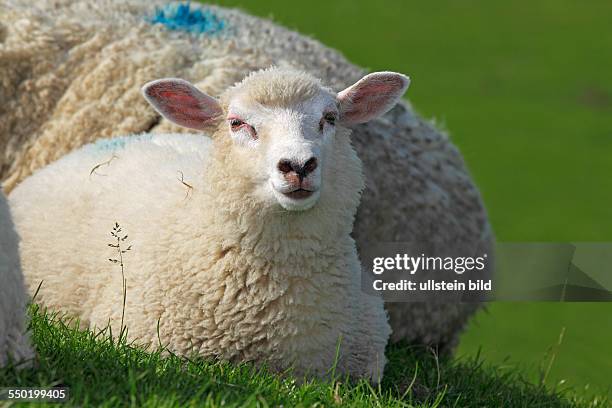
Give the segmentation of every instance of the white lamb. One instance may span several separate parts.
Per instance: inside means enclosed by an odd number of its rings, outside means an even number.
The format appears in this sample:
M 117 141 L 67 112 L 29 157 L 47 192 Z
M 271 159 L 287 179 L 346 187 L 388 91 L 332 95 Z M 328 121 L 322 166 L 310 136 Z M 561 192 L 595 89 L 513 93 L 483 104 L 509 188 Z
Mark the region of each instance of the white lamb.
M 18 245 L 19 239 L 12 222 L 8 206 L 5 198 L 0 190 L 0 368 L 10 362 L 19 364 L 32 358 L 34 354 L 30 344 L 26 329 L 25 309 L 27 301 L 27 297 L 20 268 Z
M 368 75 L 337 95 L 303 72 L 277 69 L 258 71 L 224 93 L 219 102 L 183 80 L 165 79 L 151 82 L 143 88 L 146 98 L 162 115 L 179 125 L 212 132 L 212 140 L 202 135 L 176 134 L 146 134 L 90 144 L 43 168 L 18 186 L 10 197 L 22 242 L 21 250 L 26 279 L 31 287 L 44 280 L 38 299 L 51 308 L 75 314 L 90 326 L 119 328 L 122 318 L 123 289 L 120 269 L 108 260 L 117 248 L 108 248 L 110 230 L 117 221 L 129 237 L 120 244 L 133 249 L 123 254 L 127 284 L 125 322 L 131 338 L 143 343 L 163 344 L 183 355 L 193 352 L 232 361 L 264 362 L 275 371 L 293 367 L 295 376 L 322 376 L 336 363 L 336 372 L 379 381 L 385 365 L 384 351 L 390 332 L 382 300 L 360 292 L 360 264 L 351 232 L 364 181 L 361 164 L 353 149 L 346 125 L 365 122 L 387 112 L 405 92 L 409 80 L 403 75 L 385 72 Z

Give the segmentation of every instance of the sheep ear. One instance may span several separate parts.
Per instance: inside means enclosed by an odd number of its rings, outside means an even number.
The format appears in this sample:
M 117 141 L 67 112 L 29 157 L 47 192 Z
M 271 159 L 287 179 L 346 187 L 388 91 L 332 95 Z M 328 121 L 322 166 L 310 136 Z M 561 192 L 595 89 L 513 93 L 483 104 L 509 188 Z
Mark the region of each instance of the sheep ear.
M 338 93 L 337 98 L 340 110 L 340 119 L 342 124 L 355 124 L 367 122 L 389 111 L 399 100 L 403 95 L 409 86 L 410 80 L 407 76 L 398 73 L 390 72 L 376 72 L 365 76 L 353 85 Z
M 142 88 L 142 92 L 146 100 L 163 116 L 172 122 L 185 127 L 194 129 L 203 130 L 209 126 L 223 113 L 223 111 L 218 101 L 202 92 L 189 82 L 181 79 L 171 78 L 166 78 L 153 81 L 148 83 Z

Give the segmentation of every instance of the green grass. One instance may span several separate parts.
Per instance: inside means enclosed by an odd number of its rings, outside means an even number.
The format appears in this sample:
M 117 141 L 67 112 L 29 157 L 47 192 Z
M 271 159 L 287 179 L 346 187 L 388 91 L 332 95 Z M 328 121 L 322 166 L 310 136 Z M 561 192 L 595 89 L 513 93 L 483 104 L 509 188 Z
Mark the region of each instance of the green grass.
M 552 386 L 562 381 L 573 386 L 583 395 L 604 394 L 612 397 L 612 384 L 611 380 L 612 364 L 611 338 L 609 325 L 611 317 L 610 306 L 593 303 L 498 303 L 490 305 L 488 312 L 479 314 L 471 323 L 463 338 L 458 354 L 469 356 L 480 351 L 483 358 L 490 363 L 504 362 L 520 369 L 529 380 L 536 382 L 540 377 L 540 370 L 550 359 L 551 352 L 556 353 L 546 383 Z M 559 336 L 563 332 L 562 342 L 558 345 Z
M 238 365 L 196 358 L 188 359 L 162 353 L 162 349 L 145 350 L 127 342 L 123 336 L 119 341 L 113 339 L 108 331 L 94 333 L 76 329 L 74 323 L 49 314 L 34 305 L 31 309 L 33 339 L 40 355 L 37 368 L 18 371 L 13 368 L 0 369 L 0 384 L 15 386 L 57 386 L 70 387 L 70 400 L 67 406 L 133 406 L 137 407 L 158 406 L 178 407 L 193 406 L 203 407 L 234 406 L 279 406 L 432 407 L 606 407 L 609 401 L 602 399 L 576 397 L 572 390 L 561 388 L 553 390 L 525 381 L 518 370 L 511 367 L 491 366 L 478 357 L 461 360 L 438 360 L 433 353 L 422 349 L 412 349 L 406 346 L 393 346 L 388 349 L 389 362 L 383 383 L 375 388 L 364 381 L 353 383 L 343 378 L 332 378 L 327 381 L 314 381 L 300 384 L 289 376 L 274 375 L 247 364 Z
M 578 2 L 567 0 L 512 1 L 458 0 L 424 1 L 390 0 L 383 1 L 313 0 L 306 2 L 223 0 L 215 3 L 238 7 L 260 16 L 271 16 L 278 22 L 313 37 L 342 52 L 352 61 L 371 70 L 396 70 L 410 75 L 412 80 L 407 96 L 420 113 L 449 129 L 452 139 L 460 148 L 485 200 L 496 235 L 500 241 L 612 241 L 612 32 L 610 28 L 612 2 L 605 0 Z M 522 304 L 501 303 L 491 305 L 489 313 L 482 313 L 473 323 L 460 344 L 459 355 L 474 355 L 480 348 L 487 361 L 500 364 L 510 363 L 522 367 L 532 381 L 537 378 L 536 369 L 565 327 L 565 336 L 546 382 L 551 385 L 563 380 L 583 390 L 588 383 L 592 387 L 584 392 L 608 392 L 612 376 L 612 304 Z

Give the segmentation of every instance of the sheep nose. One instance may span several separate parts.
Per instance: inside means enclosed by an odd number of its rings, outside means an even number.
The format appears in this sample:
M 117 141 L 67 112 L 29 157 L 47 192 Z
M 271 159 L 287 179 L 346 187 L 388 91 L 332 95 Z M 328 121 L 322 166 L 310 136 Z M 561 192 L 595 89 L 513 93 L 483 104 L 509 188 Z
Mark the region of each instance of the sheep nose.
M 291 172 L 295 172 L 299 176 L 300 180 L 306 177 L 316 169 L 318 165 L 316 157 L 311 157 L 302 165 L 294 161 L 289 160 L 285 159 L 281 159 L 278 164 L 278 170 L 285 175 L 289 175 Z

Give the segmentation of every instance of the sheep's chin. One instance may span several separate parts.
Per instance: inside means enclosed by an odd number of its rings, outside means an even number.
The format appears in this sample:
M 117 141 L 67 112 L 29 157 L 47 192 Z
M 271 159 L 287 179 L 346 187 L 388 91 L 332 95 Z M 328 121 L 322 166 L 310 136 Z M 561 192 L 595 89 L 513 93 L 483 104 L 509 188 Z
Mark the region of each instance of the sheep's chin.
M 283 209 L 290 211 L 305 211 L 310 209 L 319 201 L 320 191 L 313 192 L 313 194 L 306 198 L 300 199 L 293 199 L 279 192 L 273 188 L 273 192 L 276 199 Z

